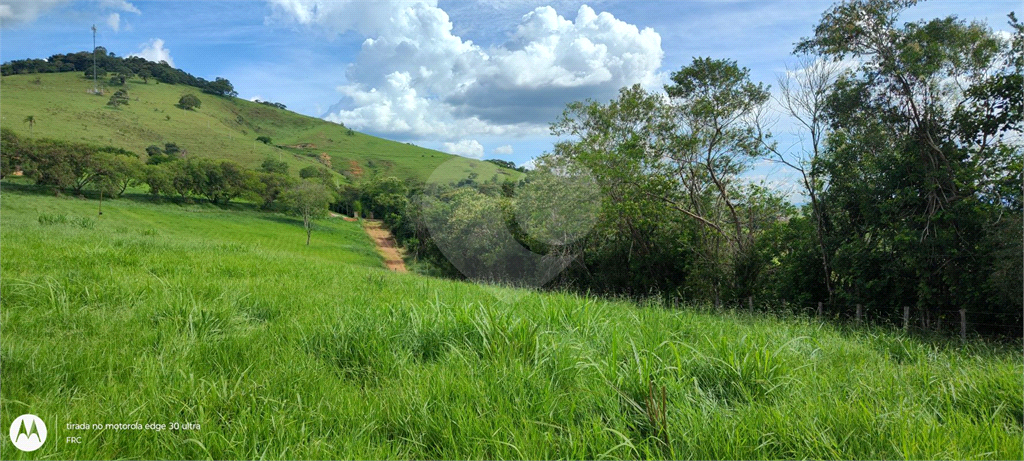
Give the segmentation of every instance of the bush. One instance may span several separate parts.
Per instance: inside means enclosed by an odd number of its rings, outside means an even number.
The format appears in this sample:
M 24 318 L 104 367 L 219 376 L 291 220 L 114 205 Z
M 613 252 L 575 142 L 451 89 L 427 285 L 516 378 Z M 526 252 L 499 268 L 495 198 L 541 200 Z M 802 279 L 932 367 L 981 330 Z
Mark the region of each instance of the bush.
M 188 94 L 182 95 L 178 103 L 178 107 L 186 110 L 190 110 L 197 109 L 201 107 L 201 102 L 198 97 L 193 94 L 189 93 Z

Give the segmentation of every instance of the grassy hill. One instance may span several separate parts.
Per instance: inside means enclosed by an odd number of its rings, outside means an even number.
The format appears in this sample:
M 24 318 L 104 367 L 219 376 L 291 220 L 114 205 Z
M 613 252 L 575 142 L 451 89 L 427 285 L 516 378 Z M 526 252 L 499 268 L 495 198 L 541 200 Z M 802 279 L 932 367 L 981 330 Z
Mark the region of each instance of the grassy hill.
M 0 436 L 4 459 L 206 458 L 625 459 L 653 458 L 738 459 L 1021 459 L 1024 416 L 1020 346 L 934 344 L 886 330 L 845 328 L 808 319 L 781 319 L 738 313 L 678 310 L 564 294 L 544 294 L 387 272 L 358 224 L 333 219 L 318 225 L 307 248 L 299 220 L 237 206 L 154 204 L 137 195 L 105 203 L 103 216 L 96 216 L 97 201 L 45 195 L 23 178 L 4 179 L 0 234 L 3 279 L 0 285 L 0 421 L 6 425 L 23 412 L 41 416 L 50 431 L 46 443 L 36 452 L 24 454 Z M 67 424 L 139 424 L 141 429 L 72 429 Z
M 340 125 L 288 111 L 236 98 L 225 98 L 201 93 L 198 88 L 131 79 L 127 85 L 130 97 L 130 105 L 114 108 L 105 105 L 116 87 L 110 87 L 104 96 L 89 94 L 94 83 L 79 72 L 69 73 L 14 75 L 0 78 L 0 113 L 3 125 L 13 128 L 21 135 L 30 135 L 30 127 L 22 121 L 30 114 L 37 120 L 31 134 L 36 136 L 111 145 L 128 149 L 144 157 L 146 146 L 175 142 L 191 155 L 235 160 L 248 167 L 255 168 L 269 155 L 289 163 L 293 174 L 306 165 L 319 165 L 315 158 L 322 153 L 330 154 L 334 171 L 347 172 L 357 180 L 368 175 L 381 174 L 426 180 L 439 165 L 454 157 L 458 162 L 440 178 L 456 181 L 477 172 L 480 181 L 499 175 L 499 179 L 520 177 L 517 172 L 500 168 L 490 163 L 463 158 L 416 146 L 387 140 L 352 131 Z M 202 102 L 201 109 L 186 112 L 175 105 L 184 93 L 195 93 Z M 260 136 L 270 136 L 273 145 L 266 145 L 255 140 Z

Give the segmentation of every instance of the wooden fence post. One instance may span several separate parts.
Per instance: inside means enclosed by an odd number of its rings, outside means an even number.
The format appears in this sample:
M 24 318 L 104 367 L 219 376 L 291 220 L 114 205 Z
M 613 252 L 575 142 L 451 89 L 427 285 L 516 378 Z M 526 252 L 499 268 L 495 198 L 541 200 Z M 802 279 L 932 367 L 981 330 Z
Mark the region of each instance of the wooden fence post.
M 823 303 L 819 301 L 817 305 L 817 315 L 819 318 L 823 316 Z
M 962 342 L 966 342 L 966 310 L 961 308 L 959 312 L 960 314 L 961 323 L 960 334 Z
M 856 321 L 858 324 L 862 322 L 862 317 L 863 313 L 861 304 L 857 304 L 856 307 Z
M 908 330 L 909 326 L 910 307 L 908 306 L 904 306 L 903 326 L 903 330 L 906 331 Z

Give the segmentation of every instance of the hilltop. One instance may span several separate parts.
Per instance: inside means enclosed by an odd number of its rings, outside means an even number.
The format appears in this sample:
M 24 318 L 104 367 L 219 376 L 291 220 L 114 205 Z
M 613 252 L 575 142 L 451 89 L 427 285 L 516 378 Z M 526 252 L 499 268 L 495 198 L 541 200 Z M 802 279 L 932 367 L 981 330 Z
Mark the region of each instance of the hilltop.
M 307 165 L 319 165 L 317 157 L 324 153 L 331 157 L 331 168 L 349 181 L 380 175 L 393 175 L 402 179 L 426 180 L 436 167 L 454 157 L 458 166 L 447 174 L 449 180 L 456 181 L 475 173 L 482 180 L 494 178 L 517 178 L 519 173 L 485 162 L 459 157 L 433 150 L 363 134 L 343 126 L 276 107 L 232 97 L 207 94 L 192 86 L 160 83 L 151 78 L 148 83 L 137 77 L 130 78 L 124 86 L 108 86 L 102 96 L 90 94 L 94 83 L 80 72 L 63 72 L 3 76 L 0 82 L 2 124 L 13 129 L 20 135 L 116 146 L 136 153 L 145 158 L 145 147 L 173 142 L 193 156 L 235 160 L 248 168 L 256 168 L 268 156 L 288 162 L 294 175 Z M 184 110 L 176 107 L 180 96 L 188 93 L 196 95 L 203 104 L 198 110 Z M 107 106 L 110 95 L 120 88 L 127 88 L 129 104 L 116 108 Z M 28 115 L 35 119 L 34 126 L 22 122 Z M 271 138 L 269 145 L 256 140 L 262 136 Z

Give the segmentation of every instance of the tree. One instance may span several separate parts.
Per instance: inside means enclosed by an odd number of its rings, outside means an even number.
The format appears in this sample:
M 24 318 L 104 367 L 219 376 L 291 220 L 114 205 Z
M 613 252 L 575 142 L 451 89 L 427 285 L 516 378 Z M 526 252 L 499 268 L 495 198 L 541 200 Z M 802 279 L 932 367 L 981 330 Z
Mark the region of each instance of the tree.
M 106 175 L 106 180 L 111 185 L 107 191 L 109 195 L 115 195 L 119 197 L 125 192 L 128 187 L 141 184 L 145 182 L 145 176 L 142 163 L 136 158 L 124 155 L 110 155 L 102 159 L 103 165 Z
M 667 161 L 655 164 L 670 189 L 685 191 L 684 198 L 668 194 L 669 206 L 701 223 L 701 231 L 698 235 L 703 242 L 700 246 L 714 278 L 721 277 L 731 297 L 742 299 L 752 295 L 763 266 L 757 261 L 755 244 L 757 235 L 780 216 L 781 201 L 763 189 L 743 184 L 738 178 L 741 173 L 749 169 L 753 161 L 766 155 L 763 139 L 767 136 L 760 127 L 760 116 L 769 98 L 767 86 L 750 82 L 748 69 L 739 67 L 734 61 L 696 58 L 692 64 L 671 75 L 672 84 L 664 87 L 672 102 L 672 110 L 675 118 Z M 727 273 L 715 274 L 715 266 L 729 268 Z M 720 293 L 722 287 L 713 286 L 714 293 Z
M 185 169 L 189 190 L 200 196 L 205 197 L 213 203 L 224 204 L 237 197 L 243 195 L 256 196 L 261 187 L 258 176 L 253 171 L 245 169 L 240 165 L 232 161 L 218 161 L 202 158 L 186 161 Z
M 151 145 L 146 148 L 146 152 L 148 156 L 163 155 L 164 153 L 163 151 L 159 146 L 155 145 Z
M 214 82 L 206 82 L 206 84 L 202 86 L 204 92 L 220 96 L 224 96 L 233 97 L 237 96 L 237 92 L 234 91 L 233 86 L 228 80 L 220 77 L 217 77 Z
M 148 79 L 153 77 L 152 71 L 147 67 L 143 67 L 135 74 L 139 77 L 143 79 L 144 84 L 148 84 Z
M 197 109 L 201 107 L 201 102 L 198 97 L 190 93 L 186 93 L 179 98 L 178 106 L 183 109 L 190 110 Z
M 24 118 L 24 122 L 29 124 L 30 130 L 30 135 L 33 135 L 34 131 L 34 125 L 36 124 L 36 120 L 34 116 L 35 115 L 28 115 Z
M 255 139 L 258 141 L 268 145 L 272 142 L 271 138 L 267 136 L 260 136 Z
M 321 184 L 302 180 L 299 184 L 283 193 L 281 199 L 289 208 L 292 213 L 302 218 L 307 237 L 306 245 L 308 246 L 310 242 L 313 221 L 328 216 L 328 207 L 331 197 L 329 191 Z
M 330 170 L 322 166 L 318 167 L 318 166 L 311 165 L 301 169 L 299 174 L 302 179 L 319 179 L 323 184 L 333 186 L 333 177 Z
M 179 146 L 173 142 L 165 143 L 164 151 L 165 155 L 172 157 L 180 154 L 181 150 Z
M 143 168 L 143 180 L 149 187 L 149 193 L 155 196 L 160 195 L 169 195 L 175 191 L 172 177 L 172 173 L 166 165 L 148 164 Z
M 259 192 L 262 203 L 261 207 L 266 210 L 274 208 L 282 193 L 295 186 L 297 182 L 294 178 L 283 174 L 272 172 L 263 172 L 259 174 L 259 179 L 263 186 Z
M 821 279 L 826 290 L 829 304 L 833 303 L 835 293 L 832 280 L 831 251 L 826 242 L 826 236 L 829 227 L 827 213 L 821 194 L 829 184 L 821 178 L 821 163 L 826 138 L 829 134 L 829 121 L 827 117 L 827 102 L 840 71 L 838 65 L 832 62 L 802 58 L 795 69 L 788 69 L 786 76 L 779 78 L 780 97 L 778 101 L 785 114 L 795 120 L 804 137 L 801 148 L 791 148 L 788 152 L 780 150 L 773 144 L 765 144 L 775 160 L 799 173 L 802 185 L 810 201 L 810 210 L 815 226 L 815 233 L 823 271 Z
M 271 157 L 267 157 L 261 164 L 260 171 L 267 173 L 275 173 L 283 175 L 288 175 L 289 165 L 285 162 L 275 159 Z
M 8 126 L 0 127 L 0 154 L 0 179 L 16 171 L 20 166 L 24 159 L 28 158 L 31 149 L 30 140 L 21 140 Z
M 989 231 L 1007 214 L 1020 213 L 1020 184 L 1022 149 L 1006 136 L 1021 128 L 1021 27 L 1011 15 L 1015 33 L 1010 43 L 999 39 L 987 26 L 950 17 L 899 24 L 898 17 L 913 1 L 859 0 L 835 5 L 824 14 L 813 35 L 796 46 L 797 53 L 811 53 L 832 61 L 855 58 L 862 64 L 837 80 L 826 105 L 831 130 L 821 163 L 823 179 L 830 185 L 821 197 L 827 205 L 833 266 L 839 298 L 848 303 L 863 302 L 894 318 L 903 314 L 892 307 L 917 306 L 924 324 L 933 326 L 956 309 L 993 310 L 998 303 L 989 302 L 983 288 L 996 265 Z M 1005 307 L 1007 315 L 990 323 L 1019 323 L 1020 305 Z
M 122 105 L 128 105 L 130 100 L 127 89 L 119 89 L 113 94 L 107 104 L 109 106 L 116 108 Z

